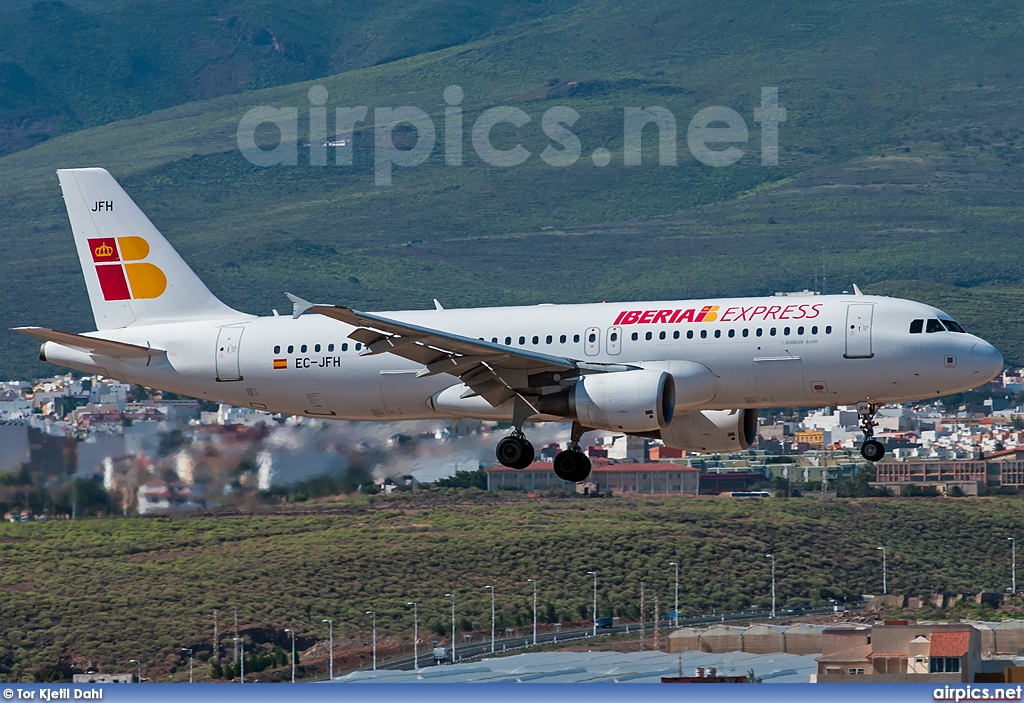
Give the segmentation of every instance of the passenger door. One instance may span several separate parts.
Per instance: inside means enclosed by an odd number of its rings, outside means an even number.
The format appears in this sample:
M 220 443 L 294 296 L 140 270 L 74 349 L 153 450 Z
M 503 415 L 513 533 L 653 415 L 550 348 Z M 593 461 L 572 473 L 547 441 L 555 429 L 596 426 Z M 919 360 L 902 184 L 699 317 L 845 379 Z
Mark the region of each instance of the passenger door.
M 621 350 L 621 338 L 622 332 L 621 327 L 617 326 L 608 328 L 607 337 L 606 348 L 608 355 L 618 355 Z
M 224 327 L 219 330 L 217 342 L 216 363 L 216 381 L 221 382 L 242 380 L 239 365 L 239 354 L 240 340 L 243 331 L 243 327 Z
M 594 327 L 586 329 L 584 340 L 585 346 L 585 354 L 588 356 L 594 356 L 600 353 L 600 339 L 601 329 Z
M 869 358 L 873 357 L 871 334 L 873 310 L 873 304 L 849 304 L 846 325 L 846 349 L 845 358 Z

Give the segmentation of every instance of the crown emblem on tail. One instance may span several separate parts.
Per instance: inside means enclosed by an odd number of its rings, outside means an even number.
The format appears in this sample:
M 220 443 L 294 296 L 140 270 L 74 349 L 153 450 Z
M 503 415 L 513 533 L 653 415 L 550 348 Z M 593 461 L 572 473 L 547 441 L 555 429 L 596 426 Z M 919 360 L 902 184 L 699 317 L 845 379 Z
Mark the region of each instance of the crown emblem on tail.
M 94 248 L 94 253 L 97 258 L 107 258 L 113 255 L 114 251 L 112 247 L 108 243 L 104 243 Z

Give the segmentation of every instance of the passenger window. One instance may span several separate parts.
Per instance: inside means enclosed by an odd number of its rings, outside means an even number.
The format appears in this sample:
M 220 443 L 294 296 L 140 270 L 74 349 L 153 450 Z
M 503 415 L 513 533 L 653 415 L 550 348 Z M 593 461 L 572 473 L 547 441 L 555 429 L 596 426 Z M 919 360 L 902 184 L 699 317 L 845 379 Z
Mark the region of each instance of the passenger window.
M 494 337 L 491 340 L 492 343 L 498 343 L 498 338 Z
M 790 335 L 791 329 L 790 327 L 786 327 L 783 332 L 784 336 L 788 336 L 787 337 Z
M 275 345 L 274 348 L 274 354 L 279 354 L 281 349 L 282 348 L 278 345 Z
M 826 326 L 825 329 L 825 334 L 827 335 L 832 333 L 832 327 L 830 326 Z
M 797 328 L 797 334 L 800 336 L 804 335 L 805 329 L 803 326 L 801 326 Z
M 613 343 L 614 342 L 618 341 L 618 333 L 614 332 L 610 335 L 610 339 Z
M 294 349 L 294 347 L 293 345 L 289 345 L 287 349 L 288 353 L 293 353 Z
M 758 337 L 762 336 L 763 330 L 762 332 L 762 328 L 757 328 L 755 332 L 756 336 Z
M 580 336 L 581 335 L 577 334 L 573 336 L 573 342 L 575 343 L 579 343 L 580 341 Z M 634 339 L 636 339 L 636 335 L 634 333 Z
M 314 348 L 315 353 L 316 352 L 320 352 L 321 350 L 321 346 L 320 344 L 316 344 Z
M 539 343 L 539 337 L 537 336 L 533 336 L 532 341 L 533 344 L 536 345 Z
M 943 319 L 942 322 L 949 331 L 957 333 L 965 333 L 965 331 L 959 324 L 952 320 Z
M 749 330 L 746 328 L 745 327 L 742 331 L 742 336 L 744 337 L 748 337 L 749 335 Z
M 567 339 L 566 335 L 561 335 L 559 338 L 560 343 L 562 343 L 562 344 L 566 343 Z
M 645 339 L 649 341 L 652 340 L 653 336 L 652 332 L 647 332 L 645 335 Z
M 813 335 L 817 335 L 818 333 L 818 327 L 816 326 L 812 326 L 811 330 L 811 334 Z
M 553 338 L 551 335 L 547 335 L 549 336 L 546 336 L 546 344 L 550 344 L 553 342 Z
M 776 336 L 776 332 L 777 332 L 776 328 L 772 327 L 774 328 L 770 328 L 770 333 L 769 331 L 770 336 Z
M 940 321 L 936 319 L 927 319 L 926 332 L 931 333 L 941 332 L 945 330 Z
M 714 333 L 714 335 L 716 339 L 721 337 L 721 331 L 720 329 L 716 329 Z
M 341 346 L 341 351 L 343 352 L 347 352 L 348 350 L 348 345 L 347 343 L 343 343 Z
M 924 319 L 915 319 L 910 324 L 909 333 L 914 334 L 918 334 L 923 332 Z
M 307 345 L 303 344 L 302 346 L 301 344 L 300 350 L 302 353 L 306 353 L 308 348 Z
M 728 337 L 730 338 L 734 338 L 735 336 L 735 329 L 729 329 L 728 333 Z
M 519 345 L 525 345 L 526 341 L 526 340 L 525 336 L 520 336 L 519 339 Z
M 638 333 L 634 332 L 633 332 L 631 336 L 632 341 L 637 341 L 638 339 Z
M 680 332 L 677 330 L 673 332 L 673 339 L 677 339 L 677 341 L 680 337 Z
M 335 348 L 335 345 L 332 343 L 331 342 L 328 346 L 328 352 L 334 352 Z
M 510 337 L 506 337 L 504 342 L 506 346 L 511 345 L 512 343 L 512 338 Z
M 707 337 L 707 331 L 706 329 L 702 329 L 700 332 L 700 335 L 702 339 L 706 339 Z
M 694 335 L 694 334 L 693 330 L 688 330 L 686 334 L 688 340 L 689 339 L 693 339 Z
M 588 339 L 589 343 L 593 343 L 596 342 L 596 334 L 592 333 L 588 334 Z
M 661 331 L 659 334 L 659 339 L 661 340 L 665 340 L 666 338 L 666 333 L 665 331 Z
M 356 343 L 355 346 L 355 350 L 357 351 L 361 350 L 362 346 L 362 344 L 360 343 Z

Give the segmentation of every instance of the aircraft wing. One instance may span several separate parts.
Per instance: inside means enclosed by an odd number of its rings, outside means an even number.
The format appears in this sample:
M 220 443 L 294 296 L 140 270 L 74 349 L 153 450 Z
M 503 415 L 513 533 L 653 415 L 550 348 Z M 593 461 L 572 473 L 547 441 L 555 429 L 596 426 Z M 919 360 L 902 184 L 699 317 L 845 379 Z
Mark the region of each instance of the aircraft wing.
M 395 320 L 374 314 L 361 312 L 342 306 L 311 304 L 289 295 L 295 305 L 295 313 L 313 312 L 335 319 L 358 328 L 348 336 L 364 345 L 361 355 L 390 353 L 423 365 L 419 377 L 445 373 L 458 377 L 470 388 L 463 397 L 479 395 L 495 407 L 515 396 L 529 395 L 529 388 L 558 385 L 559 380 L 576 376 L 583 370 L 622 370 L 622 366 L 606 367 L 524 349 L 511 347 Z
M 122 342 L 103 339 L 38 327 L 12 327 L 12 331 L 88 352 L 116 358 L 143 358 L 160 356 L 166 351 Z

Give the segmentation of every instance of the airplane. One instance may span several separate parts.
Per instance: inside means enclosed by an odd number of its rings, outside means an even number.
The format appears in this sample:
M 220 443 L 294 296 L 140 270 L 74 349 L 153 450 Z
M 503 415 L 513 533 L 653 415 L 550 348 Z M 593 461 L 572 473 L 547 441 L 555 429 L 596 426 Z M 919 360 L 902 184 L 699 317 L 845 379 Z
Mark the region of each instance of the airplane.
M 872 435 L 879 406 L 965 391 L 991 380 L 1004 367 L 1001 353 L 936 308 L 913 301 L 861 294 L 790 296 L 458 309 L 435 309 L 372 313 L 334 304 L 315 304 L 290 294 L 292 315 L 258 316 L 234 310 L 216 298 L 105 169 L 87 168 L 57 171 L 97 329 L 80 335 L 36 326 L 14 330 L 43 340 L 38 358 L 63 367 L 188 396 L 276 413 L 359 421 L 384 421 L 470 418 L 511 423 L 513 430 L 496 444 L 496 457 L 505 466 L 523 470 L 536 456 L 523 428 L 526 423 L 553 421 L 571 423 L 570 444 L 554 458 L 554 472 L 565 481 L 583 482 L 592 468 L 579 443 L 586 430 L 606 430 L 662 440 L 669 447 L 702 452 L 729 452 L 747 449 L 755 439 L 760 408 L 856 405 L 864 438 L 860 452 L 869 462 L 881 459 L 887 449 Z

